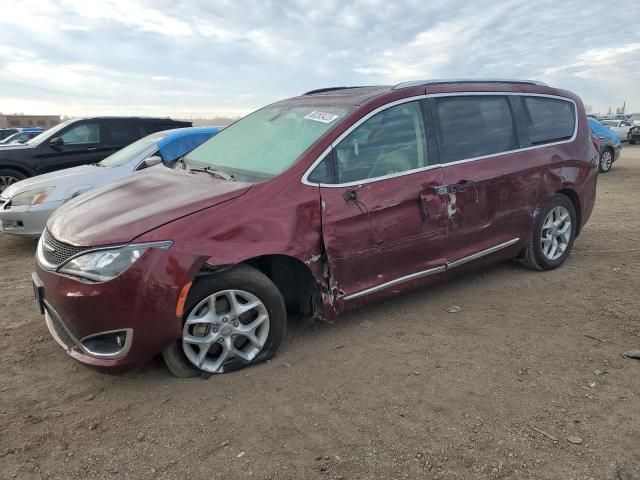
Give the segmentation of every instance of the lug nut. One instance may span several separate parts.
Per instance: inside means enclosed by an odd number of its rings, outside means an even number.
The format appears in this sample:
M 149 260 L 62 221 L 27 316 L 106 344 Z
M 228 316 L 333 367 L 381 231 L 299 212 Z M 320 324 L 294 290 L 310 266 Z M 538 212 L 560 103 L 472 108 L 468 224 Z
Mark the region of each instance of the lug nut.
M 223 337 L 222 339 L 221 337 L 218 341 L 219 343 L 223 343 L 224 341 Z
M 237 337 L 236 333 L 235 335 L 234 333 L 231 338 L 234 339 Z
M 221 319 L 223 323 L 227 323 L 228 321 L 228 317 L 224 316 L 226 317 L 222 317 L 222 319 Z
M 212 330 L 215 334 L 216 333 L 219 331 L 219 328 L 217 327 L 213 327 Z
M 239 325 L 239 321 L 236 321 L 233 323 L 234 327 L 238 327 Z

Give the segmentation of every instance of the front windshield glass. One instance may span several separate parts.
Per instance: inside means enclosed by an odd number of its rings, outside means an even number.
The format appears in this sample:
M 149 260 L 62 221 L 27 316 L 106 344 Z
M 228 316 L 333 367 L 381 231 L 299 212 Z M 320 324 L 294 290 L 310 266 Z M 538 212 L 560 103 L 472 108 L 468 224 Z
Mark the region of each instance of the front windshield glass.
M 261 109 L 229 126 L 212 138 L 185 156 L 184 161 L 190 165 L 195 164 L 225 171 L 230 173 L 263 178 L 273 177 L 289 167 L 314 143 L 325 133 L 339 123 L 350 110 L 350 107 L 320 106 L 307 106 L 281 103 Z
M 44 141 L 54 137 L 57 132 L 58 132 L 75 120 L 69 120 L 59 124 L 41 133 L 27 142 L 25 143 L 32 146 L 36 146 Z
M 124 165 L 137 158 L 147 151 L 149 153 L 157 148 L 155 143 L 163 138 L 163 135 L 152 135 L 141 139 L 127 146 L 101 161 L 99 164 L 104 167 L 116 167 Z

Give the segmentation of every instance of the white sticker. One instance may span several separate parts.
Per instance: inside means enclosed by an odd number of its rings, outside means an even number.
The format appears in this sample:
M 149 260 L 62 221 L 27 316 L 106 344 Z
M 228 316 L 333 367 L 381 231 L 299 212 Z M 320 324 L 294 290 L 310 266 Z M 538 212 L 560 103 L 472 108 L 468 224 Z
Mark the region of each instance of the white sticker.
M 327 124 L 332 122 L 340 116 L 338 115 L 324 112 L 314 111 L 303 117 L 307 119 Z

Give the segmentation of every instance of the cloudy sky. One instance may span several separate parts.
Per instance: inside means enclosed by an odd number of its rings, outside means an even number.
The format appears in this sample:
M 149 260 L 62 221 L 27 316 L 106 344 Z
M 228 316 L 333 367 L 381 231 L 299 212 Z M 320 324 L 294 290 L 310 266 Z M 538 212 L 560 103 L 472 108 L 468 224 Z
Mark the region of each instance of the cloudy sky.
M 596 112 L 627 102 L 628 111 L 640 111 L 640 1 L 546 0 L 477 0 L 473 1 L 375 0 L 210 1 L 206 0 L 34 0 L 28 1 L 0 0 L 0 111 L 76 115 L 115 114 L 167 115 L 189 117 L 243 114 L 272 101 L 323 86 L 383 84 L 423 78 L 498 77 L 540 79 L 552 85 L 576 91 Z

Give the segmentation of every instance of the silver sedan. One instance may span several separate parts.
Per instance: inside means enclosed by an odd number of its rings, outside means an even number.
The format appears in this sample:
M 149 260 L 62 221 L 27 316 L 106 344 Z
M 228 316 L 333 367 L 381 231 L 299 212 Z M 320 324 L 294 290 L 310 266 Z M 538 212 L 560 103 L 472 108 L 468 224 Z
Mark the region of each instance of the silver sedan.
M 220 131 L 219 127 L 190 127 L 155 133 L 133 143 L 96 164 L 77 167 L 45 174 L 23 180 L 10 185 L 0 192 L 0 231 L 8 234 L 31 237 L 39 237 L 43 231 L 50 215 L 66 201 L 79 195 L 86 191 L 123 178 L 139 170 L 161 163 L 168 163 L 176 160 L 204 142 Z

